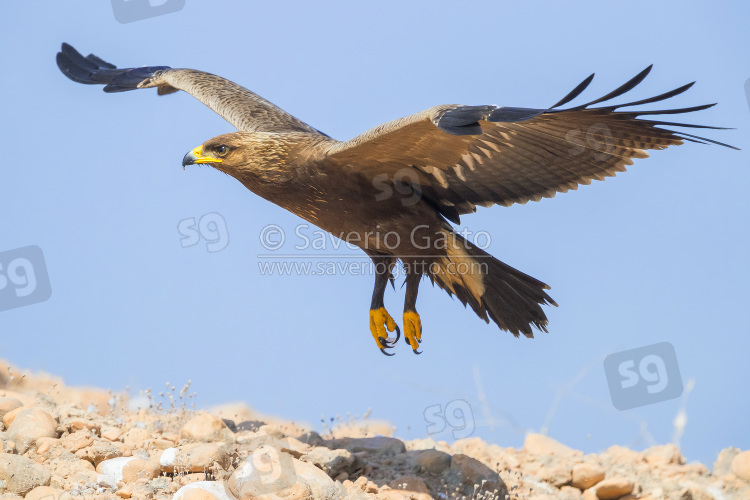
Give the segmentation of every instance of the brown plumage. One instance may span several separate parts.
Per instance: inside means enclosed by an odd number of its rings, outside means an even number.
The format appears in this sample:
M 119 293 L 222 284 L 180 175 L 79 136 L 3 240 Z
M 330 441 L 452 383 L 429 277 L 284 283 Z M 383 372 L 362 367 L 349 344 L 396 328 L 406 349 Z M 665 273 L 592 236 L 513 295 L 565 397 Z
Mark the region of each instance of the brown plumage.
M 546 331 L 547 319 L 541 305 L 556 303 L 545 293 L 549 286 L 495 259 L 454 232 L 450 223 L 480 206 L 503 205 L 536 201 L 624 171 L 634 158 L 647 158 L 646 150 L 658 150 L 687 141 L 728 145 L 694 135 L 658 127 L 666 125 L 697 128 L 720 128 L 637 118 L 641 116 L 685 113 L 705 109 L 713 105 L 655 111 L 619 111 L 623 108 L 661 101 L 685 92 L 692 83 L 652 98 L 618 105 L 592 107 L 628 92 L 645 78 L 651 67 L 600 99 L 568 109 L 558 109 L 580 95 L 594 77 L 590 76 L 553 107 L 540 109 L 487 106 L 443 105 L 381 125 L 344 143 L 333 139 L 244 88 L 215 75 L 189 69 L 173 69 L 165 66 L 119 69 L 93 55 L 84 57 L 65 43 L 56 58 L 62 73 L 78 83 L 104 84 L 106 93 L 156 87 L 160 95 L 182 90 L 188 92 L 236 127 L 238 132 L 217 136 L 186 155 L 182 164 L 206 163 L 236 178 L 251 191 L 364 250 L 375 261 L 377 271 L 370 313 L 370 330 L 383 353 L 396 344 L 386 333 L 400 330 L 383 306 L 383 295 L 393 267 L 400 260 L 406 273 L 405 338 L 415 353 L 421 340 L 421 323 L 415 308 L 420 278 L 425 275 L 485 319 L 516 335 L 533 336 L 533 327 Z

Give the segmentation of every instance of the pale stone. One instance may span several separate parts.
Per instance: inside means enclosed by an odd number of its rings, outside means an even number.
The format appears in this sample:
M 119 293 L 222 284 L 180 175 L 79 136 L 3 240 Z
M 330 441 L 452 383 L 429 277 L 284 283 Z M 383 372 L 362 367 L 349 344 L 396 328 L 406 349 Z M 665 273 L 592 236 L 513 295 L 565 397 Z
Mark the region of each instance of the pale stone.
M 57 437 L 57 423 L 50 414 L 43 410 L 35 407 L 31 408 L 23 409 L 13 418 L 12 422 L 8 428 L 7 435 L 15 443 L 19 453 L 24 453 L 39 437 Z
M 15 410 L 24 406 L 22 401 L 18 399 L 11 397 L 0 397 L 0 419 L 2 419 L 5 415 L 11 411 Z
M 414 476 L 405 476 L 389 482 L 389 485 L 393 490 L 401 494 L 402 498 L 414 500 L 430 500 L 432 498 L 426 485 L 421 478 Z
M 216 463 L 225 470 L 228 469 L 231 462 L 231 458 L 226 447 L 220 444 L 214 443 L 191 443 L 178 448 L 165 450 L 162 454 L 160 460 L 161 468 L 163 472 L 204 472 L 208 470 Z
M 122 451 L 113 443 L 103 440 L 98 440 L 91 446 L 81 449 L 74 454 L 79 458 L 87 460 L 92 463 L 96 468 L 102 461 L 115 458 L 122 456 Z
M 296 459 L 291 456 L 272 447 L 265 445 L 255 451 L 234 471 L 227 484 L 231 493 L 241 499 L 282 497 L 286 499 L 292 499 L 301 500 L 311 498 L 318 500 L 339 500 L 346 492 L 340 483 L 335 483 L 327 474 L 313 465 Z
M 96 470 L 99 474 L 113 477 L 117 481 L 123 481 L 123 470 L 127 464 L 138 459 L 134 457 L 118 457 L 102 461 L 102 462 L 97 465 Z
M 325 447 L 315 447 L 308 453 L 301 457 L 302 461 L 311 463 L 315 465 L 332 477 L 336 477 L 352 467 L 355 462 L 356 457 L 348 450 L 340 449 L 332 450 Z
M 5 492 L 24 495 L 38 486 L 47 486 L 50 484 L 51 474 L 44 467 L 26 457 L 2 453 L 0 456 L 0 478 Z
M 132 483 L 144 478 L 148 480 L 156 478 L 161 474 L 161 468 L 158 462 L 149 460 L 149 461 L 136 458 L 136 459 L 126 463 L 122 469 L 122 480 L 126 483 Z
M 7 412 L 2 418 L 3 425 L 8 429 L 12 422 L 19 413 L 23 410 L 33 408 L 33 406 L 21 406 Z
M 119 440 L 123 433 L 121 429 L 117 427 L 111 426 L 101 426 L 101 437 L 110 441 L 115 441 Z
M 739 453 L 733 459 L 731 463 L 731 472 L 738 477 L 747 481 L 750 481 L 750 450 Z
M 532 454 L 546 456 L 550 455 L 569 456 L 581 455 L 582 453 L 572 449 L 545 435 L 539 434 L 530 434 L 526 436 L 523 449 Z
M 715 500 L 713 495 L 703 490 L 696 487 L 688 487 L 680 491 L 679 500 Z
M 634 485 L 633 481 L 619 477 L 605 479 L 598 483 L 595 488 L 597 496 L 600 500 L 614 500 L 631 493 L 633 491 Z
M 93 434 L 100 435 L 101 425 L 97 423 L 92 421 L 79 418 L 75 418 L 66 422 L 67 427 L 71 433 L 82 430 L 86 429 L 92 432 Z
M 134 449 L 138 449 L 143 447 L 146 440 L 147 440 L 152 436 L 147 430 L 136 427 L 130 429 L 122 435 L 122 442 L 126 445 L 131 447 Z
M 684 458 L 674 444 L 669 444 L 665 445 L 660 445 L 649 448 L 642 453 L 646 462 L 653 465 L 674 464 L 684 464 L 685 462 Z
M 63 490 L 46 486 L 39 486 L 30 491 L 24 498 L 27 500 L 73 500 L 71 494 Z
M 560 500 L 582 500 L 583 498 L 582 492 L 577 488 L 570 486 L 563 486 L 560 488 L 560 492 L 559 496 Z
M 193 441 L 201 441 L 206 442 L 223 441 L 233 439 L 232 433 L 222 419 L 214 415 L 204 413 L 195 416 L 186 423 L 182 428 L 180 434 L 184 438 Z
M 223 491 L 219 492 L 211 491 L 201 488 L 195 488 L 186 491 L 184 490 L 179 490 L 183 493 L 179 496 L 175 496 L 174 499 L 189 500 L 209 500 L 230 499 Z
M 75 452 L 92 445 L 94 442 L 94 438 L 90 430 L 85 428 L 62 437 L 60 441 L 63 447 L 69 451 L 75 453 Z
M 597 465 L 586 463 L 580 463 L 573 466 L 571 485 L 579 489 L 584 490 L 590 488 L 605 478 L 605 473 L 604 469 Z
M 542 466 L 538 471 L 537 475 L 543 482 L 548 483 L 558 488 L 561 486 L 566 484 L 571 481 L 571 469 L 561 464 L 550 464 Z

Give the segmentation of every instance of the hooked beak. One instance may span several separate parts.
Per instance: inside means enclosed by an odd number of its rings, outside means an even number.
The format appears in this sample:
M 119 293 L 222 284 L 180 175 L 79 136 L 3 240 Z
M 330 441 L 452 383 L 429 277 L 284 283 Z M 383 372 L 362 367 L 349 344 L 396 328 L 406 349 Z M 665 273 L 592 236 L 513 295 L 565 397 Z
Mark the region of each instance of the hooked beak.
M 214 158 L 210 156 L 204 156 L 202 153 L 202 146 L 198 146 L 184 156 L 182 163 L 183 169 L 188 165 L 198 164 L 213 163 L 220 163 L 224 160 L 218 158 Z

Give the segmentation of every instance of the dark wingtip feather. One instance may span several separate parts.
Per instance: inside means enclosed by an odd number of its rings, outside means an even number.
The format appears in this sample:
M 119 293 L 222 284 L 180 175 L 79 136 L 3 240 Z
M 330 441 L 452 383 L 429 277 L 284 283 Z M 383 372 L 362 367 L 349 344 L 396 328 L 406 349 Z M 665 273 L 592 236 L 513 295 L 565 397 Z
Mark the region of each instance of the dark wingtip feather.
M 643 81 L 653 68 L 653 63 L 643 70 L 624 84 L 611 92 L 600 98 L 590 102 L 571 109 L 574 110 L 585 109 L 589 106 L 615 98 L 631 90 Z
M 561 100 L 548 109 L 552 109 L 566 104 L 574 99 L 584 91 L 590 84 L 594 80 L 595 73 L 593 73 L 583 81 Z
M 171 69 L 167 66 L 158 66 L 118 69 L 115 65 L 111 64 L 92 54 L 85 57 L 68 43 L 62 43 L 61 50 L 57 55 L 56 60 L 58 67 L 65 76 L 78 83 L 87 84 L 105 84 L 104 91 L 110 93 L 137 89 L 139 84 L 161 70 Z

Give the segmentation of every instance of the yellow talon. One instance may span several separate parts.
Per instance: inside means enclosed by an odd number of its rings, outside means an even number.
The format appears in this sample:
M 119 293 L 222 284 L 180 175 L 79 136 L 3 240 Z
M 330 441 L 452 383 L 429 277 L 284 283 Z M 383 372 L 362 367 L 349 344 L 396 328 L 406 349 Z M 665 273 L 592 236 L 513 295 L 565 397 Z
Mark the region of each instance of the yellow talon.
M 407 341 L 414 351 L 419 347 L 419 343 L 421 343 L 422 331 L 421 320 L 419 314 L 415 311 L 408 311 L 403 314 L 404 335 Z
M 386 347 L 391 347 L 394 342 L 388 341 L 388 335 L 386 331 L 391 332 L 395 331 L 399 332 L 398 326 L 389 314 L 384 307 L 377 309 L 371 309 L 369 314 L 370 318 L 370 330 L 378 346 L 382 349 Z

